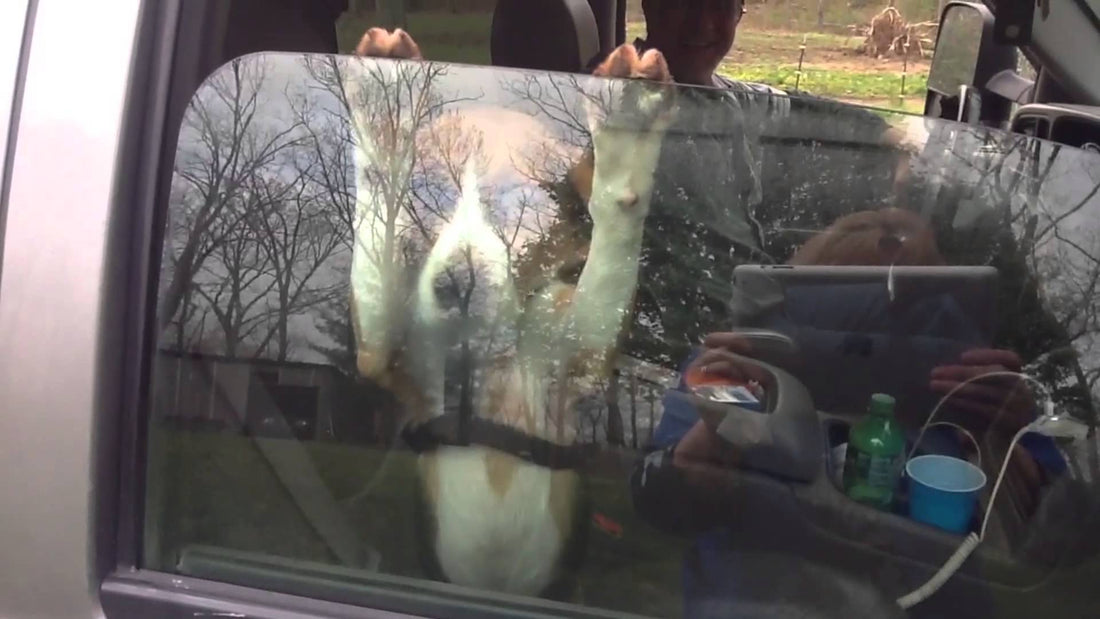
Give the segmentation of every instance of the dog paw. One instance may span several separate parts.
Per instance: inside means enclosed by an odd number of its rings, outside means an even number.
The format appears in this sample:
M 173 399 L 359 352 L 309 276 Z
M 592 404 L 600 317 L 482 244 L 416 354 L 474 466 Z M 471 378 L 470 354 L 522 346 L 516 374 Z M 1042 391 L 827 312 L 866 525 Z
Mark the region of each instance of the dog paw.
M 375 27 L 370 29 L 364 34 L 356 48 L 356 54 L 360 56 L 399 59 L 421 60 L 422 56 L 419 47 L 415 41 L 407 32 L 400 28 L 396 29 L 392 33 L 382 28 Z
M 633 45 L 622 45 L 615 49 L 593 72 L 593 76 L 626 80 L 612 86 L 612 101 L 607 101 L 601 112 L 589 117 L 591 129 L 602 120 L 611 125 L 641 129 L 646 127 L 659 131 L 664 130 L 673 119 L 677 94 L 667 62 L 663 54 L 655 49 L 648 50 L 640 55 Z
M 672 78 L 664 55 L 656 49 L 649 49 L 639 56 L 635 47 L 630 44 L 624 44 L 615 49 L 593 72 L 593 76 L 616 78 L 639 79 L 672 84 Z
M 634 231 L 647 214 L 663 136 L 677 115 L 676 90 L 664 56 L 658 50 L 649 50 L 640 55 L 632 45 L 623 45 L 616 49 L 594 72 L 595 77 L 619 78 L 586 104 L 587 118 L 593 141 L 593 160 L 589 197 L 589 211 L 595 225 Z

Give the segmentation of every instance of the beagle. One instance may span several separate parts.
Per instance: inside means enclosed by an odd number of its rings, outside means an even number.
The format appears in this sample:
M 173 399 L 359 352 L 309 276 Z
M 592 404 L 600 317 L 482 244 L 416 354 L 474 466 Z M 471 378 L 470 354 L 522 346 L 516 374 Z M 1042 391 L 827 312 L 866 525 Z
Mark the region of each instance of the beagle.
M 554 595 L 576 568 L 588 523 L 579 471 L 577 398 L 610 375 L 621 336 L 632 314 L 643 236 L 662 139 L 675 115 L 674 93 L 665 59 L 654 49 L 640 56 L 633 46 L 623 45 L 597 68 L 595 75 L 646 80 L 612 83 L 618 95 L 603 116 L 590 106 L 588 117 L 593 144 L 570 177 L 586 201 L 592 229 L 578 276 L 560 275 L 542 287 L 517 280 L 514 257 L 496 232 L 481 196 L 477 166 L 465 165 L 456 206 L 418 246 L 402 236 L 417 226 L 413 213 L 391 198 L 413 181 L 410 158 L 390 129 L 369 126 L 367 116 L 352 108 L 357 218 L 351 270 L 351 302 L 360 373 L 386 386 L 399 398 L 409 418 L 405 438 L 418 453 L 419 502 L 424 544 L 433 576 L 461 585 L 521 595 Z M 446 410 L 446 354 L 465 322 L 474 318 L 495 328 L 497 346 L 485 350 L 457 414 Z M 419 48 L 408 33 L 368 30 L 356 50 L 359 55 L 403 60 L 421 58 Z M 444 306 L 437 288 L 453 271 L 478 279 L 477 317 L 459 315 Z M 399 80 L 415 63 L 362 63 L 375 79 Z M 577 239 L 545 238 L 536 242 L 569 245 Z M 344 88 L 351 90 L 363 76 L 349 75 Z M 573 256 L 572 248 L 549 253 Z

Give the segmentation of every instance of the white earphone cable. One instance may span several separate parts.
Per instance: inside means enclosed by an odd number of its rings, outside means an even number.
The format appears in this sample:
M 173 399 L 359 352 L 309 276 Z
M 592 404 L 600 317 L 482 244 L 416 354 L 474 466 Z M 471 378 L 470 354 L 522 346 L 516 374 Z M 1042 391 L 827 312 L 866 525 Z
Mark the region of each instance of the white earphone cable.
M 1016 445 L 1022 436 L 1033 429 L 1033 423 L 1020 429 L 1014 436 L 1009 445 L 986 507 L 979 533 L 969 533 L 957 549 L 929 580 L 913 591 L 897 599 L 897 604 L 904 609 L 908 609 L 933 595 L 963 564 L 983 540 L 999 488 L 1003 480 Z M 934 418 L 941 408 L 955 393 L 968 384 L 977 380 L 994 376 L 1010 376 L 1022 379 L 1037 385 L 1046 397 L 1044 414 L 1040 418 L 1053 416 L 1053 402 L 1046 387 L 1031 376 L 1019 372 L 1005 371 L 997 371 L 970 378 L 956 386 L 940 399 L 923 425 L 913 446 L 907 455 L 906 462 L 911 458 L 929 426 L 942 424 L 955 425 L 947 422 L 933 422 Z M 974 437 L 967 431 L 966 433 L 973 442 Z

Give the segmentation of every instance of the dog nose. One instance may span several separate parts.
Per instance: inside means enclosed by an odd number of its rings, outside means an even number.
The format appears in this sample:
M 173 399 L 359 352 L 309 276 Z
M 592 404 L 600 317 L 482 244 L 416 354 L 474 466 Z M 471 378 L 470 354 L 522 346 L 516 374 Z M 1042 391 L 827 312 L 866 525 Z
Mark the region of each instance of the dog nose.
M 621 208 L 628 209 L 634 207 L 638 202 L 638 195 L 632 191 L 628 191 L 618 198 L 617 203 Z

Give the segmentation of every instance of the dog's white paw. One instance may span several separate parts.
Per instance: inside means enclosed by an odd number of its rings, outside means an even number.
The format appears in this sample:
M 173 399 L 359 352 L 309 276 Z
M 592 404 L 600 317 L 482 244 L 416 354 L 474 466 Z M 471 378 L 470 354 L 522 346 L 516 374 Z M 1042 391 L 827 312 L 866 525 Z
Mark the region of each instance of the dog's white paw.
M 665 58 L 658 50 L 649 50 L 640 56 L 632 45 L 624 45 L 616 49 L 595 71 L 593 75 L 630 80 L 613 82 L 608 90 L 610 97 L 604 106 L 589 105 L 587 109 L 589 126 L 593 139 L 594 161 L 592 189 L 588 207 L 595 223 L 636 224 L 646 216 L 664 134 L 676 116 L 675 92 Z

